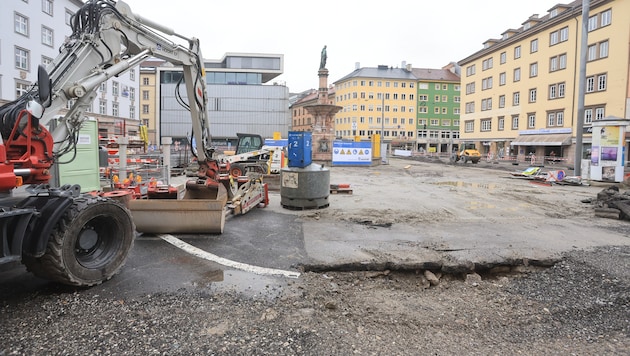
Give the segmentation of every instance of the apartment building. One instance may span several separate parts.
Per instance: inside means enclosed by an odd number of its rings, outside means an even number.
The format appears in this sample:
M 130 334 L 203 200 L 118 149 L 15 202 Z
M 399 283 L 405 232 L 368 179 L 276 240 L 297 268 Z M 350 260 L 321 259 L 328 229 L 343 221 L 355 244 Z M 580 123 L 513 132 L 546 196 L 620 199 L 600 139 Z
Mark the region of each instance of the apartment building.
M 2 35 L 0 42 L 0 104 L 12 101 L 30 90 L 32 83 L 37 82 L 37 69 L 40 64 L 50 70 L 54 60 L 65 40 L 72 32 L 70 25 L 73 14 L 83 5 L 83 1 L 77 0 L 3 0 L 3 11 L 0 11 L 0 31 Z M 138 68 L 133 68 L 119 77 L 110 79 L 99 87 L 97 97 L 85 115 L 98 120 L 99 126 L 99 135 L 103 137 L 102 143 L 106 143 L 109 135 L 137 135 L 139 121 L 137 114 L 138 100 L 136 95 Z M 68 109 L 74 103 L 69 100 Z
M 343 107 L 335 116 L 335 136 L 341 139 L 352 139 L 369 140 L 373 134 L 381 134 L 382 140 L 393 145 L 415 147 L 417 124 L 416 110 L 417 102 L 417 87 L 418 80 L 413 74 L 411 65 L 403 64 L 403 68 L 397 68 L 381 65 L 375 68 L 359 68 L 335 82 L 335 105 Z
M 582 0 L 552 6 L 544 16 L 532 15 L 517 28 L 504 30 L 500 39 L 487 39 L 481 50 L 458 62 L 462 69 L 460 140 L 475 142 L 482 152 L 521 158 L 533 154 L 539 157 L 553 154 L 572 164 L 574 160 L 576 135 L 580 133 L 584 139 L 582 158 L 589 158 L 591 142 L 590 128 L 594 121 L 610 117 L 628 119 L 629 88 L 630 0 L 591 0 L 588 23 L 588 40 L 583 127 L 578 127 L 579 57 L 582 34 Z
M 460 108 L 460 84 L 459 69 L 455 64 L 451 64 L 441 69 L 411 69 L 417 80 L 417 127 L 416 147 L 418 151 L 434 153 L 453 152 L 451 151 L 459 145 Z

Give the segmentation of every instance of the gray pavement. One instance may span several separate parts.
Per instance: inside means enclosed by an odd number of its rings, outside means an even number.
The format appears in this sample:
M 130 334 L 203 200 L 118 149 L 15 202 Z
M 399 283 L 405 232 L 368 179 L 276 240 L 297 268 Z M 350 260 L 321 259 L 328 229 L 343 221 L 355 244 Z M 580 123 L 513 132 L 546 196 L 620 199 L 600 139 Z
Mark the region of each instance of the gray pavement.
M 435 190 L 442 183 L 451 183 L 451 177 L 466 172 L 463 179 L 475 182 L 474 174 L 482 183 L 494 178 L 497 185 L 505 185 L 507 193 L 515 186 L 522 186 L 524 197 L 530 194 L 524 189 L 531 189 L 537 195 L 539 187 L 531 187 L 528 182 L 507 182 L 495 179 L 506 172 L 524 170 L 525 166 L 515 166 L 508 162 L 498 163 L 487 162 L 460 167 L 437 161 L 422 162 L 392 158 L 389 165 L 367 168 L 331 167 L 331 183 L 350 182 L 355 189 L 352 195 L 329 195 L 330 207 L 317 210 L 292 211 L 280 207 L 280 191 L 270 192 L 271 204 L 266 208 L 227 220 L 224 234 L 226 243 L 210 246 L 198 239 L 193 243 L 225 257 L 265 267 L 299 269 L 310 271 L 341 270 L 408 269 L 440 269 L 447 272 L 481 270 L 504 265 L 551 265 L 561 258 L 563 253 L 603 246 L 630 245 L 628 222 L 593 219 L 588 207 L 572 207 L 562 213 L 563 202 L 558 202 L 559 212 L 552 210 L 554 201 L 522 202 L 520 196 L 509 197 L 498 191 L 496 196 L 463 188 Z M 424 219 L 420 222 L 397 221 L 395 216 L 389 219 L 395 223 L 382 225 L 370 223 L 370 214 L 397 214 L 417 210 L 419 206 L 440 211 L 448 211 L 458 216 L 451 219 Z M 602 185 L 594 184 L 588 187 L 550 187 L 544 194 L 557 194 L 561 197 L 571 196 L 573 201 L 597 194 Z M 347 211 L 360 211 L 360 218 L 346 219 Z M 427 170 L 438 171 L 437 178 L 424 178 Z M 388 174 L 394 171 L 404 171 L 409 177 L 394 174 L 390 179 Z M 471 208 L 480 204 L 491 206 L 482 211 Z M 258 246 L 251 245 L 252 240 L 264 241 Z M 185 181 L 186 177 L 176 177 L 175 181 Z M 501 207 L 501 200 L 507 200 L 506 207 Z M 479 203 L 483 199 L 489 199 L 490 203 Z M 392 179 L 401 181 L 391 185 Z M 416 198 L 418 203 L 408 202 Z M 370 175 L 380 180 L 371 180 Z M 535 207 L 540 202 L 544 207 Z

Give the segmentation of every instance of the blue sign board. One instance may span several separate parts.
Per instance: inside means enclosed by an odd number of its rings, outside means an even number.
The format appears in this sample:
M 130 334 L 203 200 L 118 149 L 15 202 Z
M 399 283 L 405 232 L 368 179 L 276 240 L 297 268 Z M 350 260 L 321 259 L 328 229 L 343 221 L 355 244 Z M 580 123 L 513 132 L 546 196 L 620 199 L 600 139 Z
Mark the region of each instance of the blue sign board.
M 333 152 L 332 161 L 333 165 L 371 165 L 372 161 L 372 142 L 359 142 L 337 141 L 333 141 Z

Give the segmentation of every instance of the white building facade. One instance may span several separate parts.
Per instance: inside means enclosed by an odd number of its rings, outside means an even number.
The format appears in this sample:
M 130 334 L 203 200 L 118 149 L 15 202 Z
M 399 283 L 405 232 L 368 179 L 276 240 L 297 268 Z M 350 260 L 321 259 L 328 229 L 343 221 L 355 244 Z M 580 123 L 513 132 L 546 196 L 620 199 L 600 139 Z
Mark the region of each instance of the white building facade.
M 81 0 L 3 0 L 0 15 L 0 93 L 0 104 L 12 101 L 29 90 L 32 84 L 37 81 L 37 69 L 40 64 L 47 67 L 60 52 L 59 50 L 68 36 L 72 34 L 71 23 L 72 17 L 83 4 Z M 112 135 L 136 135 L 139 121 L 137 109 L 139 102 L 137 94 L 140 69 L 136 67 L 117 78 L 113 78 L 102 84 L 98 91 L 98 95 L 87 115 L 96 118 L 99 123 L 99 134 L 105 138 Z

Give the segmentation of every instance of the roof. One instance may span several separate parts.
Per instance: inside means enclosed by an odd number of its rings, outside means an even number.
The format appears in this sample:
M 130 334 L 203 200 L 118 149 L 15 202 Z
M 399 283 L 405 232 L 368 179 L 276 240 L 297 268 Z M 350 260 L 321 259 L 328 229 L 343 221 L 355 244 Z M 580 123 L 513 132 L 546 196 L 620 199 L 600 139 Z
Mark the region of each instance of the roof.
M 407 80 L 417 80 L 417 78 L 409 71 L 405 69 L 388 67 L 386 66 L 380 66 L 376 68 L 372 67 L 359 68 L 355 70 L 351 73 L 334 82 L 335 84 L 339 82 L 345 81 L 349 79 L 356 78 L 390 79 Z
M 459 76 L 447 69 L 441 69 L 419 68 L 413 68 L 412 71 L 413 75 L 419 80 L 434 81 L 451 81 L 458 82 L 461 80 Z
M 564 21 L 577 13 L 581 13 L 582 4 L 582 0 L 574 0 L 567 4 L 557 4 L 548 10 L 558 9 L 565 10 L 553 17 L 549 13 L 542 17 L 535 14 L 529 17 L 523 24 L 531 23 L 531 27 L 527 28 L 523 25 L 517 29 L 509 29 L 503 32 L 503 34 L 511 34 L 510 36 L 496 40 L 492 39 L 483 42 L 484 44 L 488 43 L 489 45 L 459 61 L 458 64 L 462 66 L 467 64 L 481 57 L 517 42 L 550 26 L 555 26 L 557 22 Z M 602 4 L 606 0 L 591 0 L 591 9 Z

